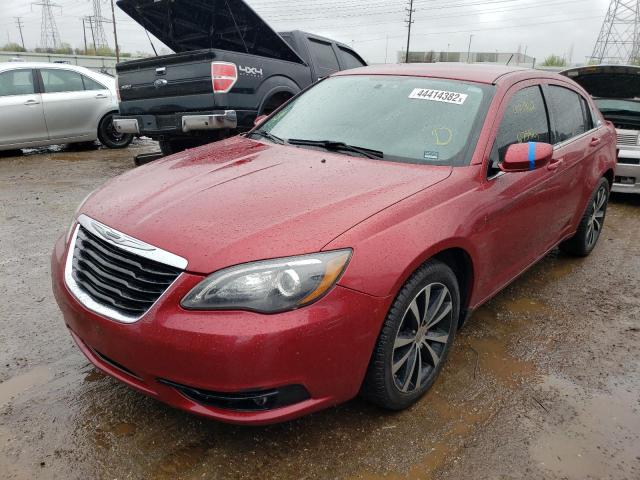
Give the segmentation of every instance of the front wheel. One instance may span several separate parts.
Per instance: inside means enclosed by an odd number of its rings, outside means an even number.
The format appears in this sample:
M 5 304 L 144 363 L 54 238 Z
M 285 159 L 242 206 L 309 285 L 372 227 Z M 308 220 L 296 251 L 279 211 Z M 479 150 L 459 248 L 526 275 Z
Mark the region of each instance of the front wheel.
M 574 236 L 560 244 L 560 249 L 565 252 L 577 256 L 586 256 L 590 254 L 595 247 L 603 229 L 608 204 L 609 194 L 609 183 L 606 178 L 602 178 L 596 188 L 589 201 L 588 206 L 582 218 L 577 231 Z
M 98 126 L 98 139 L 103 145 L 111 149 L 120 149 L 128 147 L 132 141 L 134 136 L 131 134 L 126 134 L 120 133 L 114 128 L 113 121 L 114 114 L 110 113 L 103 117 Z
M 449 267 L 442 262 L 431 260 L 418 269 L 401 289 L 390 309 L 375 347 L 361 392 L 363 397 L 384 408 L 392 410 L 400 410 L 408 407 L 417 401 L 431 386 L 442 368 L 456 332 L 460 309 L 460 296 L 458 282 L 455 275 Z

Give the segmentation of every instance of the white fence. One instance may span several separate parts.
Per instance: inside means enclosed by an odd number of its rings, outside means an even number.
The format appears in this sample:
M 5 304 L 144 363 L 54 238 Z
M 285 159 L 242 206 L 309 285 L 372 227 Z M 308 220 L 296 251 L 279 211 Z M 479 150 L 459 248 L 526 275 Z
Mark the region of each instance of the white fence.
M 0 51 L 0 62 L 18 61 L 33 62 L 65 63 L 82 66 L 93 70 L 115 75 L 116 58 L 112 57 L 73 55 L 57 54 L 22 52 L 8 52 Z M 121 61 L 125 61 L 135 59 L 131 57 L 121 57 Z

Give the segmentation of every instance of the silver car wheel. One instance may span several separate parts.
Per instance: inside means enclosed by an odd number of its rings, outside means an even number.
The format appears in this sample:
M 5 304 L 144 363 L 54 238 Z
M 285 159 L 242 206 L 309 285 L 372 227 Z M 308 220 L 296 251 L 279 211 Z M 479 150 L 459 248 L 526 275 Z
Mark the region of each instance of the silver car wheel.
M 607 199 L 607 191 L 605 186 L 602 186 L 598 191 L 593 201 L 591 211 L 591 215 L 589 219 L 587 230 L 587 247 L 589 248 L 595 244 L 598 239 L 602 229 L 605 214 Z
M 431 283 L 420 291 L 411 302 L 404 314 L 396 335 L 391 358 L 391 370 L 395 386 L 400 392 L 409 393 L 419 389 L 429 381 L 429 377 L 434 374 L 446 348 L 453 319 L 453 307 L 451 294 L 448 288 L 440 283 Z

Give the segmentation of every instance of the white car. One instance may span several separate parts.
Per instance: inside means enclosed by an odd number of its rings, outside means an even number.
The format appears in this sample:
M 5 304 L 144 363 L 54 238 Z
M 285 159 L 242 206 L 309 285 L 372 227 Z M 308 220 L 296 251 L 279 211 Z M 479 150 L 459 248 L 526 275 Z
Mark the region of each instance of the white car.
M 115 78 L 92 71 L 87 68 L 64 64 L 13 62 L 0 64 L 0 151 L 59 144 L 92 142 L 97 139 L 108 148 L 126 148 L 131 142 L 134 136 L 117 132 L 113 127 L 113 116 L 119 112 Z

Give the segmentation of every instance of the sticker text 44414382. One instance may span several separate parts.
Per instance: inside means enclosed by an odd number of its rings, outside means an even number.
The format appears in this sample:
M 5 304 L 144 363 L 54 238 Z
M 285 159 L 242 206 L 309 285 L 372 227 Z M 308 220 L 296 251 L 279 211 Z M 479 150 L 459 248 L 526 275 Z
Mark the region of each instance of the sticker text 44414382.
M 459 93 L 439 90 L 415 88 L 408 97 L 411 99 L 418 99 L 448 103 L 459 105 L 463 105 L 469 95 Z

